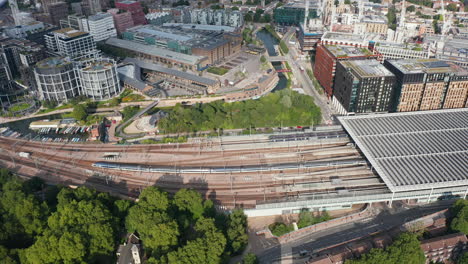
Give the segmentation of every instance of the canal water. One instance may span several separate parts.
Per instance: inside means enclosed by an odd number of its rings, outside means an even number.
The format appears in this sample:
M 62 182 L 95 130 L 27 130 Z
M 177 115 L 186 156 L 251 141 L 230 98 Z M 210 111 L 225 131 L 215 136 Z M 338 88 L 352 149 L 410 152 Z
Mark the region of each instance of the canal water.
M 51 138 L 52 140 L 56 138 L 60 138 L 68 140 L 68 139 L 77 138 L 84 140 L 88 137 L 88 133 L 64 134 L 56 134 L 55 130 L 51 129 L 48 133 L 40 134 L 38 130 L 32 130 L 28 128 L 31 122 L 43 120 L 49 120 L 62 119 L 62 114 L 53 114 L 53 115 L 34 117 L 26 119 L 0 124 L 0 127 L 8 127 L 9 129 L 20 133 L 22 138 L 32 139 L 38 141 L 45 138 Z
M 257 38 L 262 41 L 267 51 L 270 56 L 276 56 L 278 55 L 275 49 L 275 45 L 279 44 L 278 40 L 271 35 L 267 30 L 264 29 L 257 32 Z M 278 73 L 279 81 L 277 85 L 273 90 L 273 92 L 281 90 L 285 88 L 287 83 L 287 79 L 284 73 Z M 280 62 L 273 62 L 272 64 L 273 66 L 276 70 L 283 69 L 282 63 Z

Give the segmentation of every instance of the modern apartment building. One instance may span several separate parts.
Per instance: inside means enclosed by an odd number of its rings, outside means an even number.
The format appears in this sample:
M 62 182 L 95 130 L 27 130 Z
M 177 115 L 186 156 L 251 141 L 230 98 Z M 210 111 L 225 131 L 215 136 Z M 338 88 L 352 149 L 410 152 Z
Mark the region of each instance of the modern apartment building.
M 40 96 L 42 100 L 50 100 L 60 102 L 66 102 L 72 98 L 80 95 L 79 83 L 78 76 L 75 70 L 73 62 L 69 59 L 58 57 L 51 57 L 37 63 L 34 72 Z
M 195 24 L 208 25 L 229 26 L 239 28 L 237 27 L 242 27 L 244 22 L 242 13 L 239 11 L 228 10 L 222 9 L 218 10 L 206 9 L 193 9 L 189 11 L 189 15 L 190 23 Z
M 102 41 L 107 39 L 111 37 L 117 37 L 117 32 L 114 25 L 114 20 L 112 15 L 107 13 L 98 13 L 95 15 L 91 16 L 86 19 L 86 23 L 84 23 L 83 28 L 85 32 L 89 32 L 96 42 Z
M 133 1 L 127 0 L 123 0 L 125 1 L 117 2 L 115 3 L 115 7 L 119 9 L 127 11 L 131 13 L 134 26 L 135 25 L 142 25 L 147 24 L 147 23 L 143 9 L 140 3 L 140 2 Z
M 341 114 L 356 113 L 388 112 L 392 93 L 395 85 L 396 77 L 377 60 L 367 60 L 362 60 L 340 61 L 337 64 L 335 82 L 333 93 L 333 103 Z
M 87 19 L 85 16 L 69 15 L 66 20 L 61 20 L 60 24 L 62 28 L 72 28 L 81 31 L 90 33 L 96 43 L 97 42 L 102 41 L 108 39 L 108 38 L 117 36 L 117 32 L 114 25 L 114 20 L 112 14 L 106 13 L 97 13 L 97 14 L 90 16 Z
M 78 63 L 76 68 L 79 78 L 82 94 L 94 100 L 106 100 L 120 93 L 121 89 L 117 72 L 117 69 L 115 61 L 108 59 L 93 59 L 82 63 Z
M 324 89 L 328 97 L 331 97 L 333 94 L 333 90 L 336 68 L 337 63 L 340 61 L 359 60 L 366 59 L 376 60 L 378 56 L 373 54 L 366 48 L 360 48 L 352 46 L 339 46 L 335 45 L 319 44 L 316 50 L 316 55 L 314 69 L 314 75 L 318 81 Z
M 106 100 L 120 93 L 121 89 L 119 81 L 115 62 L 110 59 L 93 58 L 88 60 L 82 60 L 76 61 L 63 57 L 51 57 L 37 63 L 34 69 L 34 74 L 37 84 L 40 97 L 44 100 L 51 100 L 61 102 L 66 102 L 79 95 L 84 95 L 94 100 Z
M 93 37 L 89 33 L 81 31 L 71 28 L 62 28 L 64 29 L 57 30 L 45 35 L 46 45 L 49 52 L 54 54 L 58 54 L 62 56 L 68 56 L 72 58 L 86 56 L 96 52 L 96 44 Z
M 134 26 L 133 20 L 132 16 L 130 12 L 122 11 L 118 10 L 120 9 L 112 8 L 114 9 L 109 9 L 107 12 L 111 14 L 113 17 L 114 21 L 114 25 L 116 29 L 117 34 L 120 35 L 128 29 Z
M 443 61 L 436 59 L 414 59 L 410 60 L 387 60 L 384 64 L 396 77 L 396 86 L 391 105 L 392 111 L 404 112 L 407 111 L 430 110 L 445 108 L 457 108 L 466 107 L 468 95 L 468 71 L 453 63 Z

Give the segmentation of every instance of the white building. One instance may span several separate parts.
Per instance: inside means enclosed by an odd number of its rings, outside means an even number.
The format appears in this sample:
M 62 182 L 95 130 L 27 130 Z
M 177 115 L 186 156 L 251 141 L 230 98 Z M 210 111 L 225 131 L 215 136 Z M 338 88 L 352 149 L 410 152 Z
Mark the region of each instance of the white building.
M 93 38 L 89 33 L 76 30 L 72 28 L 62 28 L 64 29 L 57 30 L 44 35 L 45 40 L 47 49 L 48 49 L 49 53 L 56 54 L 63 56 L 67 56 L 73 58 L 87 56 L 96 53 L 96 44 Z
M 117 37 L 117 32 L 114 24 L 114 20 L 112 14 L 106 13 L 97 13 L 96 15 L 90 16 L 87 19 L 85 16 L 69 15 L 66 20 L 60 20 L 60 24 L 62 28 L 72 28 L 81 31 L 90 33 L 93 38 L 95 42 L 103 41 L 111 37 Z
M 192 24 L 213 25 L 237 27 L 241 27 L 244 22 L 242 13 L 239 11 L 235 11 L 223 9 L 218 10 L 206 9 L 194 9 L 190 11 L 190 21 Z
M 89 17 L 85 20 L 83 18 L 83 29 L 85 32 L 89 32 L 96 42 L 106 40 L 111 37 L 117 37 L 117 32 L 114 25 L 114 21 L 112 15 L 108 13 L 99 13 Z
M 121 89 L 117 72 L 117 69 L 115 61 L 108 59 L 93 59 L 79 64 L 76 68 L 80 81 L 82 94 L 94 100 L 106 100 L 120 93 Z

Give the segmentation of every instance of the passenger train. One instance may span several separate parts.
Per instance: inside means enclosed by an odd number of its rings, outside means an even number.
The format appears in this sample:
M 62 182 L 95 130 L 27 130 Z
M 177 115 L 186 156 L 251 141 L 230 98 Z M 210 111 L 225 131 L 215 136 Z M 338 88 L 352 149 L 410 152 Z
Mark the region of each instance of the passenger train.
M 291 163 L 277 164 L 269 166 L 260 166 L 256 165 L 244 166 L 209 167 L 184 167 L 162 166 L 156 166 L 136 164 L 103 162 L 95 162 L 92 166 L 106 169 L 110 169 L 130 171 L 155 172 L 158 173 L 218 173 L 224 174 L 229 173 L 252 172 L 277 171 L 297 169 L 338 166 L 343 165 L 362 165 L 366 164 L 366 161 L 362 159 L 348 159 L 346 160 L 322 161 L 307 162 L 298 164 L 296 163 Z

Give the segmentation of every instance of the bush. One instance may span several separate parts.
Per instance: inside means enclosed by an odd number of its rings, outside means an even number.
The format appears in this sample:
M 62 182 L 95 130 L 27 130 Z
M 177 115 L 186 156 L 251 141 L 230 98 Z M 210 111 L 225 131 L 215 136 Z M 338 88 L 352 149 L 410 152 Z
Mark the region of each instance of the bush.
M 293 225 L 287 225 L 283 223 L 279 222 L 277 222 L 270 225 L 269 228 L 272 234 L 278 237 L 288 233 L 294 230 L 294 229 Z
M 220 67 L 210 67 L 206 70 L 209 72 L 217 75 L 223 75 L 228 72 L 228 69 Z
M 280 42 L 280 47 L 281 51 L 285 54 L 288 54 L 289 50 L 289 49 L 286 44 L 282 39 Z

